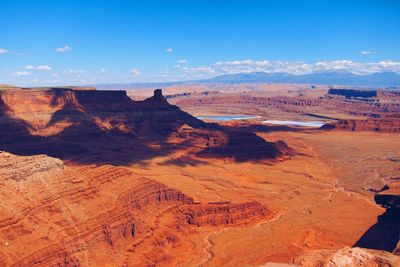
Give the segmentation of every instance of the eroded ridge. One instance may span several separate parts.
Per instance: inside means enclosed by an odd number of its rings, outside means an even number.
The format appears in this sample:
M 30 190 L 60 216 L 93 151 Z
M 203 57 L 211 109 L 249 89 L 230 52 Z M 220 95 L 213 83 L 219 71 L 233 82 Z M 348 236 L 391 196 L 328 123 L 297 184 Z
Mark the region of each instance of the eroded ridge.
M 189 206 L 181 212 L 184 216 L 186 222 L 191 225 L 203 226 L 204 225 L 211 225 L 215 226 L 222 225 L 232 225 L 244 223 L 248 223 L 253 221 L 257 221 L 261 219 L 270 214 L 270 211 L 258 202 L 250 202 L 238 204 L 235 204 L 227 202 L 216 202 L 203 205 Z
M 348 119 L 346 120 L 340 120 L 336 122 L 327 124 L 322 127 L 324 129 L 348 130 L 351 131 L 365 131 L 386 132 L 391 132 L 396 133 L 400 132 L 400 119 L 369 119 L 361 120 L 363 119 L 356 120 L 352 120 Z
M 124 91 L 77 90 L 73 88 L 45 88 L 43 89 L 24 89 L 0 90 L 0 128 L 8 131 L 0 131 L 0 149 L 19 155 L 31 155 L 44 154 L 65 160 L 83 163 L 126 165 L 182 149 L 182 145 L 198 149 L 198 155 L 205 155 L 209 157 L 219 157 L 232 158 L 239 161 L 248 161 L 262 159 L 274 159 L 286 153 L 281 147 L 273 142 L 268 142 L 251 132 L 240 132 L 223 128 L 215 124 L 208 124 L 181 110 L 176 106 L 169 104 L 162 94 L 161 89 L 155 90 L 153 96 L 141 101 L 132 101 Z M 204 146 L 195 146 L 194 134 L 188 135 L 180 129 L 187 126 L 203 138 Z
M 45 155 L 41 155 L 31 156 L 24 157 L 17 161 L 13 160 L 14 155 L 0 150 L 0 175 L 3 179 L 22 180 L 27 179 L 33 175 L 51 171 L 57 172 L 63 169 L 64 165 L 62 161 L 58 159 L 49 157 Z
M 28 179 L 10 179 L 13 175 L 2 175 L 0 181 L 5 189 L 3 194 L 10 198 L 10 202 L 1 204 L 0 239 L 2 250 L 0 257 L 0 266 L 46 266 L 93 265 L 104 263 L 120 266 L 128 262 L 133 262 L 139 257 L 150 264 L 156 261 L 175 262 L 173 253 L 161 257 L 160 248 L 165 246 L 184 247 L 182 254 L 191 250 L 186 236 L 199 227 L 222 227 L 247 224 L 268 218 L 273 213 L 258 202 L 239 203 L 221 202 L 203 204 L 196 202 L 193 198 L 182 192 L 155 181 L 141 177 L 125 167 L 115 167 L 110 165 L 77 167 L 69 166 L 60 167 L 56 165 L 51 170 L 41 169 Z M 56 159 L 44 156 L 26 157 L 6 154 L 8 163 L 27 162 L 36 166 L 45 162 L 59 162 Z

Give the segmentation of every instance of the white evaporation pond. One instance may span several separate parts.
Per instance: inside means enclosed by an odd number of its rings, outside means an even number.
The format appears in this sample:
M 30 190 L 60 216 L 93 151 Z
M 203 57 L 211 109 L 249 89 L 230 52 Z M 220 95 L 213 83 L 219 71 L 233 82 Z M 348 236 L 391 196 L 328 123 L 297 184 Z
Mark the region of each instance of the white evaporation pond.
M 199 116 L 196 118 L 203 120 L 205 119 L 210 120 L 223 121 L 238 120 L 255 119 L 260 118 L 260 116 L 248 115 L 234 115 L 230 116 Z
M 289 126 L 293 126 L 312 127 L 316 127 L 318 128 L 324 125 L 325 123 L 321 121 L 300 121 L 282 120 L 265 120 L 261 123 L 267 124 L 282 125 Z

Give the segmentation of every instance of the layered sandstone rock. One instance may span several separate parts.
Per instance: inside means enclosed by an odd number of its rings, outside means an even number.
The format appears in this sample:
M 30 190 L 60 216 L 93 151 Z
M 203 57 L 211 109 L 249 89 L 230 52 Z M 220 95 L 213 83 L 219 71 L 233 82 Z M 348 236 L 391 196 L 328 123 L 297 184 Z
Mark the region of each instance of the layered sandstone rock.
M 63 159 L 94 162 L 104 162 L 121 164 L 115 160 L 122 157 L 110 155 L 118 146 L 133 147 L 145 152 L 142 158 L 148 157 L 163 150 L 156 151 L 151 147 L 152 143 L 165 144 L 177 144 L 182 143 L 186 146 L 190 146 L 193 138 L 188 138 L 181 130 L 183 126 L 187 126 L 205 136 L 213 137 L 211 141 L 207 143 L 214 148 L 209 149 L 208 145 L 204 148 L 206 156 L 213 156 L 233 158 L 239 160 L 268 159 L 277 157 L 286 152 L 279 150 L 279 146 L 268 142 L 250 132 L 240 133 L 225 130 L 217 125 L 206 124 L 167 102 L 159 89 L 154 92 L 154 96 L 142 101 L 133 101 L 127 96 L 125 91 L 74 90 L 67 88 L 51 88 L 46 90 L 40 89 L 27 89 L 0 91 L 0 149 L 23 155 L 38 154 L 45 154 Z M 122 158 L 128 161 L 137 160 L 138 156 L 132 154 Z
M 207 106 L 216 105 L 214 106 L 222 105 L 228 107 L 237 105 L 250 108 L 271 108 L 285 112 L 296 113 L 319 113 L 326 114 L 334 113 L 360 117 L 375 118 L 400 118 L 400 93 L 396 91 L 384 90 L 361 90 L 339 89 L 332 89 L 322 95 L 314 95 L 299 93 L 295 96 L 291 95 L 282 95 L 282 93 L 274 95 L 270 95 L 259 92 L 248 91 L 240 93 L 224 93 L 218 92 L 213 94 L 201 95 L 188 95 L 178 96 L 173 100 L 176 105 L 183 107 L 192 107 L 198 105 Z
M 323 250 L 306 252 L 302 255 L 298 257 L 294 260 L 294 264 L 299 266 L 310 267 L 317 267 L 321 266 L 332 267 L 393 267 L 400 265 L 400 257 L 394 255 L 387 252 L 358 248 L 345 248 L 338 250 Z
M 199 227 L 208 226 L 216 227 L 241 225 L 267 219 L 273 215 L 271 211 L 257 202 L 241 203 L 197 203 L 189 195 L 158 182 L 135 175 L 132 171 L 126 168 L 107 165 L 101 166 L 62 166 L 59 160 L 44 156 L 25 157 L 1 153 L 0 164 L 7 162 L 8 166 L 20 166 L 11 173 L 5 168 L 1 168 L 0 179 L 1 188 L 0 217 L 0 266 L 81 266 L 100 265 L 121 266 L 134 263 L 137 259 L 141 259 L 141 263 L 146 264 L 147 258 L 156 260 L 163 247 L 172 244 L 176 246 L 186 246 L 185 237 L 193 226 Z M 46 168 L 33 169 L 27 174 L 28 168 L 33 166 L 46 166 Z M 25 168 L 17 164 L 27 164 Z M 15 179 L 15 177 L 25 177 L 25 179 Z M 157 253 L 153 255 L 153 247 Z
M 240 131 L 224 130 L 224 128 L 216 127 L 214 131 L 205 130 L 184 126 L 179 129 L 176 134 L 177 138 L 180 138 L 193 141 L 196 146 L 203 148 L 196 154 L 202 157 L 209 157 L 232 158 L 237 161 L 269 159 L 274 159 L 279 157 L 291 155 L 292 152 L 284 141 L 279 141 L 275 143 L 270 142 L 266 142 L 260 137 L 254 134 L 250 134 L 247 132 Z
M 340 120 L 336 122 L 332 123 L 326 124 L 321 129 L 335 129 L 339 130 L 360 131 L 365 131 L 388 132 L 400 132 L 400 119 L 369 119 L 365 120 Z
M 35 175 L 39 175 L 43 173 L 52 172 L 52 173 L 61 171 L 65 167 L 62 161 L 58 159 L 45 156 L 46 155 L 39 155 L 21 158 L 21 160 L 12 160 L 16 157 L 9 153 L 0 150 L 0 177 L 5 180 L 11 179 L 16 181 L 23 180 L 27 179 Z
M 233 225 L 242 223 L 246 223 L 254 221 L 259 220 L 266 217 L 271 212 L 258 202 L 251 202 L 239 204 L 228 203 L 218 202 L 210 203 L 206 205 L 198 205 L 189 207 L 181 213 L 184 213 L 185 220 L 188 224 L 193 225 L 201 226 L 208 225 L 212 225 L 216 226 L 221 225 Z

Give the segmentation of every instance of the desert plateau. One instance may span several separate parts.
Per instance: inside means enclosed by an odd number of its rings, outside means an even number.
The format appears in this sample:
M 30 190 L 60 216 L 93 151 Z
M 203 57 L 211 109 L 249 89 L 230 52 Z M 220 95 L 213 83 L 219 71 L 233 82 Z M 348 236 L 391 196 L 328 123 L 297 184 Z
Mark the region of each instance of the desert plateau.
M 315 92 L 311 89 L 300 89 L 296 96 L 292 89 L 284 96 L 254 97 L 249 93 L 218 93 L 210 100 L 203 93 L 180 97 L 164 96 L 161 89 L 155 90 L 151 96 L 143 100 L 132 100 L 133 91 L 99 91 L 92 88 L 6 88 L 1 91 L 1 192 L 2 200 L 1 217 L 1 264 L 5 266 L 96 265 L 103 263 L 114 266 L 156 265 L 161 266 L 260 266 L 270 263 L 282 263 L 315 266 L 326 261 L 353 256 L 355 261 L 382 261 L 394 266 L 400 262 L 397 255 L 400 217 L 398 188 L 400 169 L 400 93 L 388 91 L 376 91 L 373 96 L 358 97 L 360 90 L 329 90 Z M 215 122 L 204 122 L 182 110 L 198 113 L 218 114 L 222 111 L 242 114 L 250 109 L 255 117 Z M 313 119 L 317 117 L 327 122 L 321 127 L 273 125 L 262 123 L 270 117 L 277 118 Z M 380 98 L 387 99 L 389 94 L 391 101 L 381 105 Z M 233 110 L 228 109 L 232 102 L 238 103 Z M 166 99 L 180 106 L 170 105 Z M 369 98 L 377 99 L 372 104 Z M 201 105 L 193 104 L 201 100 Z
M 186 0 L 112 1 L 108 0 L 58 1 L 3 0 L 0 4 L 0 134 L 0 267 L 176 267 L 400 267 L 400 49 L 400 2 L 395 0 L 344 1 L 284 0 L 210 1 Z

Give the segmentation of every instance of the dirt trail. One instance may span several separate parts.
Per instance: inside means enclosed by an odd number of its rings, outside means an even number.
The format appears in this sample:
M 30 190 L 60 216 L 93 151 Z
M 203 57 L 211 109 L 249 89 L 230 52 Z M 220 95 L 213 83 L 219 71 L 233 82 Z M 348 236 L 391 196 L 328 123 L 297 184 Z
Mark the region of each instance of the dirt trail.
M 243 226 L 238 226 L 240 227 L 233 227 L 220 229 L 212 232 L 206 235 L 203 240 L 206 244 L 206 246 L 203 250 L 205 257 L 196 265 L 199 266 L 205 266 L 205 264 L 209 262 L 213 257 L 214 253 L 212 252 L 213 242 L 210 238 L 210 237 L 226 231 L 232 229 L 243 228 Z M 274 222 L 272 221 L 280 220 L 285 213 L 286 212 L 278 211 L 269 218 L 266 220 L 259 222 L 254 225 L 249 227 L 250 228 L 255 228 L 259 227 L 264 224 Z

